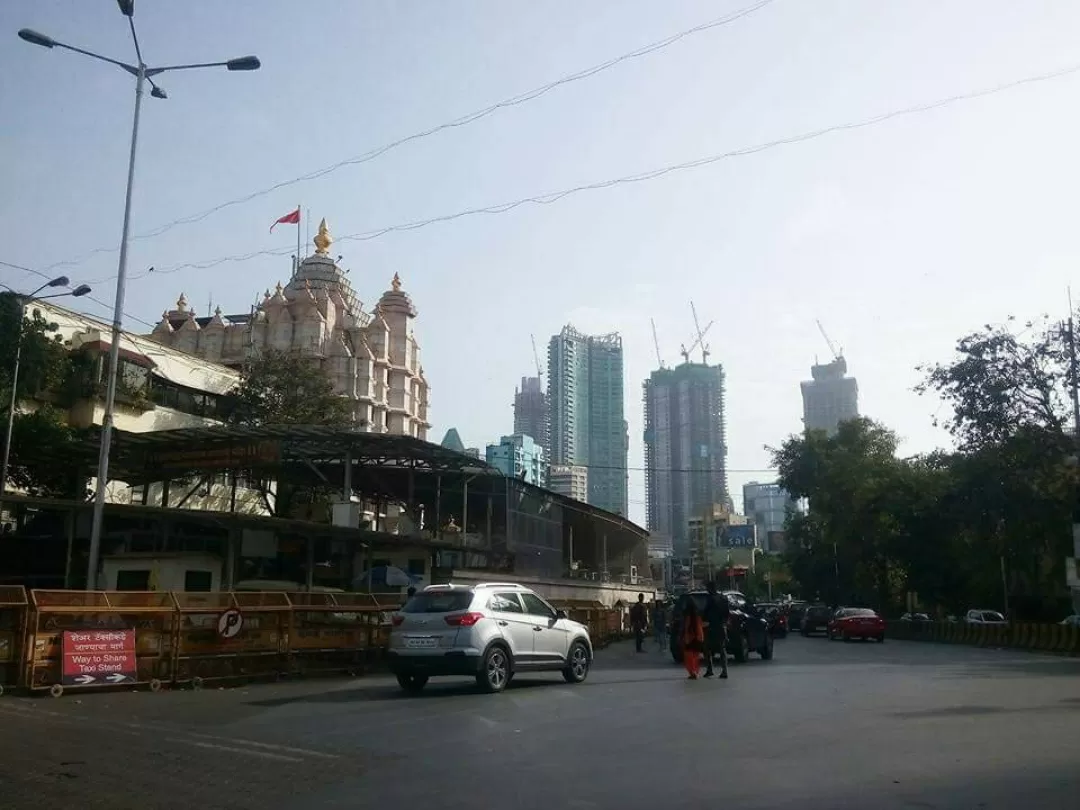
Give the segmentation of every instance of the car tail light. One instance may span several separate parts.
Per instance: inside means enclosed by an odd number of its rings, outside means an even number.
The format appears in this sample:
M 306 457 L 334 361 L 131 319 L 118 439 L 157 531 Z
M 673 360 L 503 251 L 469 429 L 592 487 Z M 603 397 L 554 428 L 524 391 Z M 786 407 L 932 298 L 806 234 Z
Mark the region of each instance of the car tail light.
M 474 625 L 479 621 L 484 618 L 484 614 L 477 612 L 468 612 L 463 614 L 458 614 L 447 616 L 444 619 L 447 624 L 451 626 L 464 627 L 470 627 Z
M 392 615 L 391 621 L 393 626 L 400 626 L 404 620 L 404 616 L 398 614 Z

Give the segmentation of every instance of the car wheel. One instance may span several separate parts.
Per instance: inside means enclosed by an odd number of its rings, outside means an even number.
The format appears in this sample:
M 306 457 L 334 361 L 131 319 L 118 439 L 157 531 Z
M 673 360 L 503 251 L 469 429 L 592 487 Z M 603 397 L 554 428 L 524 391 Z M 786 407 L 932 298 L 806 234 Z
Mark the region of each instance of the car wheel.
M 426 685 L 429 679 L 426 675 L 403 674 L 397 674 L 397 680 L 401 688 L 407 692 L 414 693 L 420 692 Z
M 749 660 L 750 647 L 749 640 L 745 631 L 741 630 L 738 632 L 737 645 L 733 655 L 735 661 L 739 663 L 744 663 Z
M 563 671 L 563 677 L 569 683 L 580 683 L 586 680 L 590 666 L 589 654 L 585 644 L 579 641 L 574 643 L 570 649 L 567 661 L 567 666 Z
M 774 652 L 774 640 L 772 636 L 768 634 L 766 634 L 763 647 L 759 651 L 760 657 L 764 660 L 772 660 Z
M 501 692 L 507 685 L 510 679 L 511 667 L 510 660 L 505 648 L 497 645 L 490 647 L 485 655 L 481 669 L 476 677 L 477 683 L 481 690 L 490 693 Z

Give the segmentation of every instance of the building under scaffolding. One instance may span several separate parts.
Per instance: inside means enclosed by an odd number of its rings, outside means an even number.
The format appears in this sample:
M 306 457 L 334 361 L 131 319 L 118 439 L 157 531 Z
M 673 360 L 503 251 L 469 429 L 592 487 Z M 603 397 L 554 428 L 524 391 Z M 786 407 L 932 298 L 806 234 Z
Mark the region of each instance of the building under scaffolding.
M 722 366 L 687 362 L 671 369 L 662 368 L 653 372 L 643 386 L 645 429 L 644 435 L 646 476 L 647 524 L 649 531 L 660 538 L 670 538 L 675 557 L 686 557 L 691 552 L 686 528 L 689 518 L 699 517 L 716 504 L 730 505 L 726 466 L 727 445 L 724 410 L 725 376 Z
M 418 583 L 443 581 L 457 571 L 552 579 L 571 578 L 634 583 L 637 571 L 647 572 L 647 532 L 624 518 L 503 475 L 480 460 L 418 439 L 322 426 L 271 426 L 263 427 L 212 427 L 138 433 L 114 432 L 110 473 L 135 493 L 131 503 L 107 505 L 97 586 L 110 589 L 213 590 L 284 583 L 283 587 L 386 590 L 385 570 L 398 568 Z M 0 541 L 0 581 L 43 587 L 85 587 L 92 503 L 4 495 L 5 508 L 17 516 L 15 528 Z M 59 462 L 92 476 L 97 454 L 97 436 L 93 436 Z M 258 513 L 239 511 L 239 492 L 257 493 Z M 196 509 L 190 506 L 210 488 L 232 494 Z M 162 563 L 183 559 L 186 567 Z

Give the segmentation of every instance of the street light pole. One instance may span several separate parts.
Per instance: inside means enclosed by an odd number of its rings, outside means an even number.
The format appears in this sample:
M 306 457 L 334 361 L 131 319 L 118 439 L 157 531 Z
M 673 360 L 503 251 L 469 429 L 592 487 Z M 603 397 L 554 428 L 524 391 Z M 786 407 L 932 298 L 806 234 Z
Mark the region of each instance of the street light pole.
M 16 341 L 16 351 L 11 380 L 11 393 L 7 417 L 6 432 L 2 465 L 0 469 L 0 496 L 4 495 L 6 490 L 15 415 L 17 408 L 17 394 L 21 360 L 21 353 L 24 331 L 26 304 L 28 300 L 34 300 L 38 293 L 47 288 L 69 285 L 68 277 L 61 276 L 51 280 L 26 297 L 18 296 L 19 302 L 18 325 Z M 70 296 L 79 297 L 90 292 L 91 288 L 86 285 L 82 285 L 69 292 L 54 295 L 44 296 L 37 300 Z
M 109 467 L 112 431 L 114 419 L 115 397 L 119 367 L 119 350 L 122 328 L 122 318 L 126 287 L 126 276 L 132 196 L 141 106 L 146 76 L 146 66 L 140 61 L 136 75 L 135 105 L 131 139 L 123 221 L 109 356 L 109 364 L 97 469 L 95 499 L 92 519 L 86 590 L 94 590 L 96 586 L 96 575 L 100 554 L 102 527 Z
M 134 24 L 134 0 L 117 0 L 120 11 L 128 20 L 138 64 L 129 64 L 60 42 L 33 30 L 23 29 L 18 32 L 19 37 L 29 43 L 50 49 L 59 48 L 72 51 L 119 67 L 136 78 L 136 98 L 130 150 L 124 214 L 109 357 L 109 367 L 103 416 L 86 585 L 87 590 L 94 590 L 100 554 L 106 484 L 108 480 L 110 451 L 114 420 L 115 394 L 119 369 L 119 345 L 121 337 L 133 185 L 142 95 L 147 82 L 152 86 L 151 95 L 159 99 L 167 98 L 165 91 L 155 84 L 153 77 L 168 71 L 223 67 L 230 71 L 252 71 L 261 68 L 260 60 L 254 56 L 240 57 L 221 62 L 197 63 L 150 67 L 144 63 Z

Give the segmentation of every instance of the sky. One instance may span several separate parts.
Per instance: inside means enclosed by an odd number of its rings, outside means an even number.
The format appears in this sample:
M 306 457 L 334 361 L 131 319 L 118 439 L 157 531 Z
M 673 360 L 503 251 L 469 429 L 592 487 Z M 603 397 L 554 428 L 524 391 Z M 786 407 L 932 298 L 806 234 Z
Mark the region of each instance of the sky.
M 535 374 L 530 334 L 541 348 L 567 322 L 588 333 L 621 332 L 625 348 L 631 518 L 644 523 L 641 383 L 658 364 L 649 319 L 655 320 L 661 357 L 670 366 L 695 335 L 689 302 L 712 327 L 706 341 L 727 372 L 728 477 L 738 506 L 743 482 L 771 479 L 769 450 L 802 427 L 799 382 L 830 352 L 815 323 L 820 320 L 859 381 L 860 411 L 899 432 L 904 456 L 949 445 L 933 418 L 947 412 L 937 399 L 915 394 L 919 365 L 949 359 L 959 336 L 1008 317 L 1067 316 L 1066 292 L 1080 258 L 1075 191 L 1080 185 L 1080 71 L 922 112 L 561 199 L 333 245 L 364 303 L 371 307 L 398 272 L 420 313 L 415 327 L 431 392 L 432 440 L 455 426 L 468 446 L 482 446 L 512 431 L 512 399 L 521 377 Z M 296 230 L 268 225 L 299 205 L 341 237 L 630 175 L 864 119 L 1080 65 L 1080 3 L 1070 0 L 775 0 L 752 13 L 470 123 L 411 141 L 377 158 L 271 191 L 131 245 L 125 327 L 146 332 L 182 291 L 201 316 L 210 304 L 245 314 L 258 293 L 288 278 Z M 755 4 L 753 0 L 375 1 L 193 0 L 183 3 L 138 1 L 135 21 L 148 65 L 207 62 L 256 53 L 264 66 L 254 74 L 206 70 L 162 75 L 169 100 L 144 99 L 131 230 L 137 235 L 357 156 Z M 92 283 L 97 301 L 79 299 L 85 312 L 108 318 L 113 300 L 134 95 L 130 75 L 70 52 L 32 47 L 14 36 L 24 26 L 117 59 L 133 59 L 130 36 L 113 0 L 7 0 L 0 13 L 0 260 Z M 0 283 L 19 289 L 36 288 L 35 276 L 0 265 Z M 221 262 L 217 259 L 276 250 L 286 255 Z

